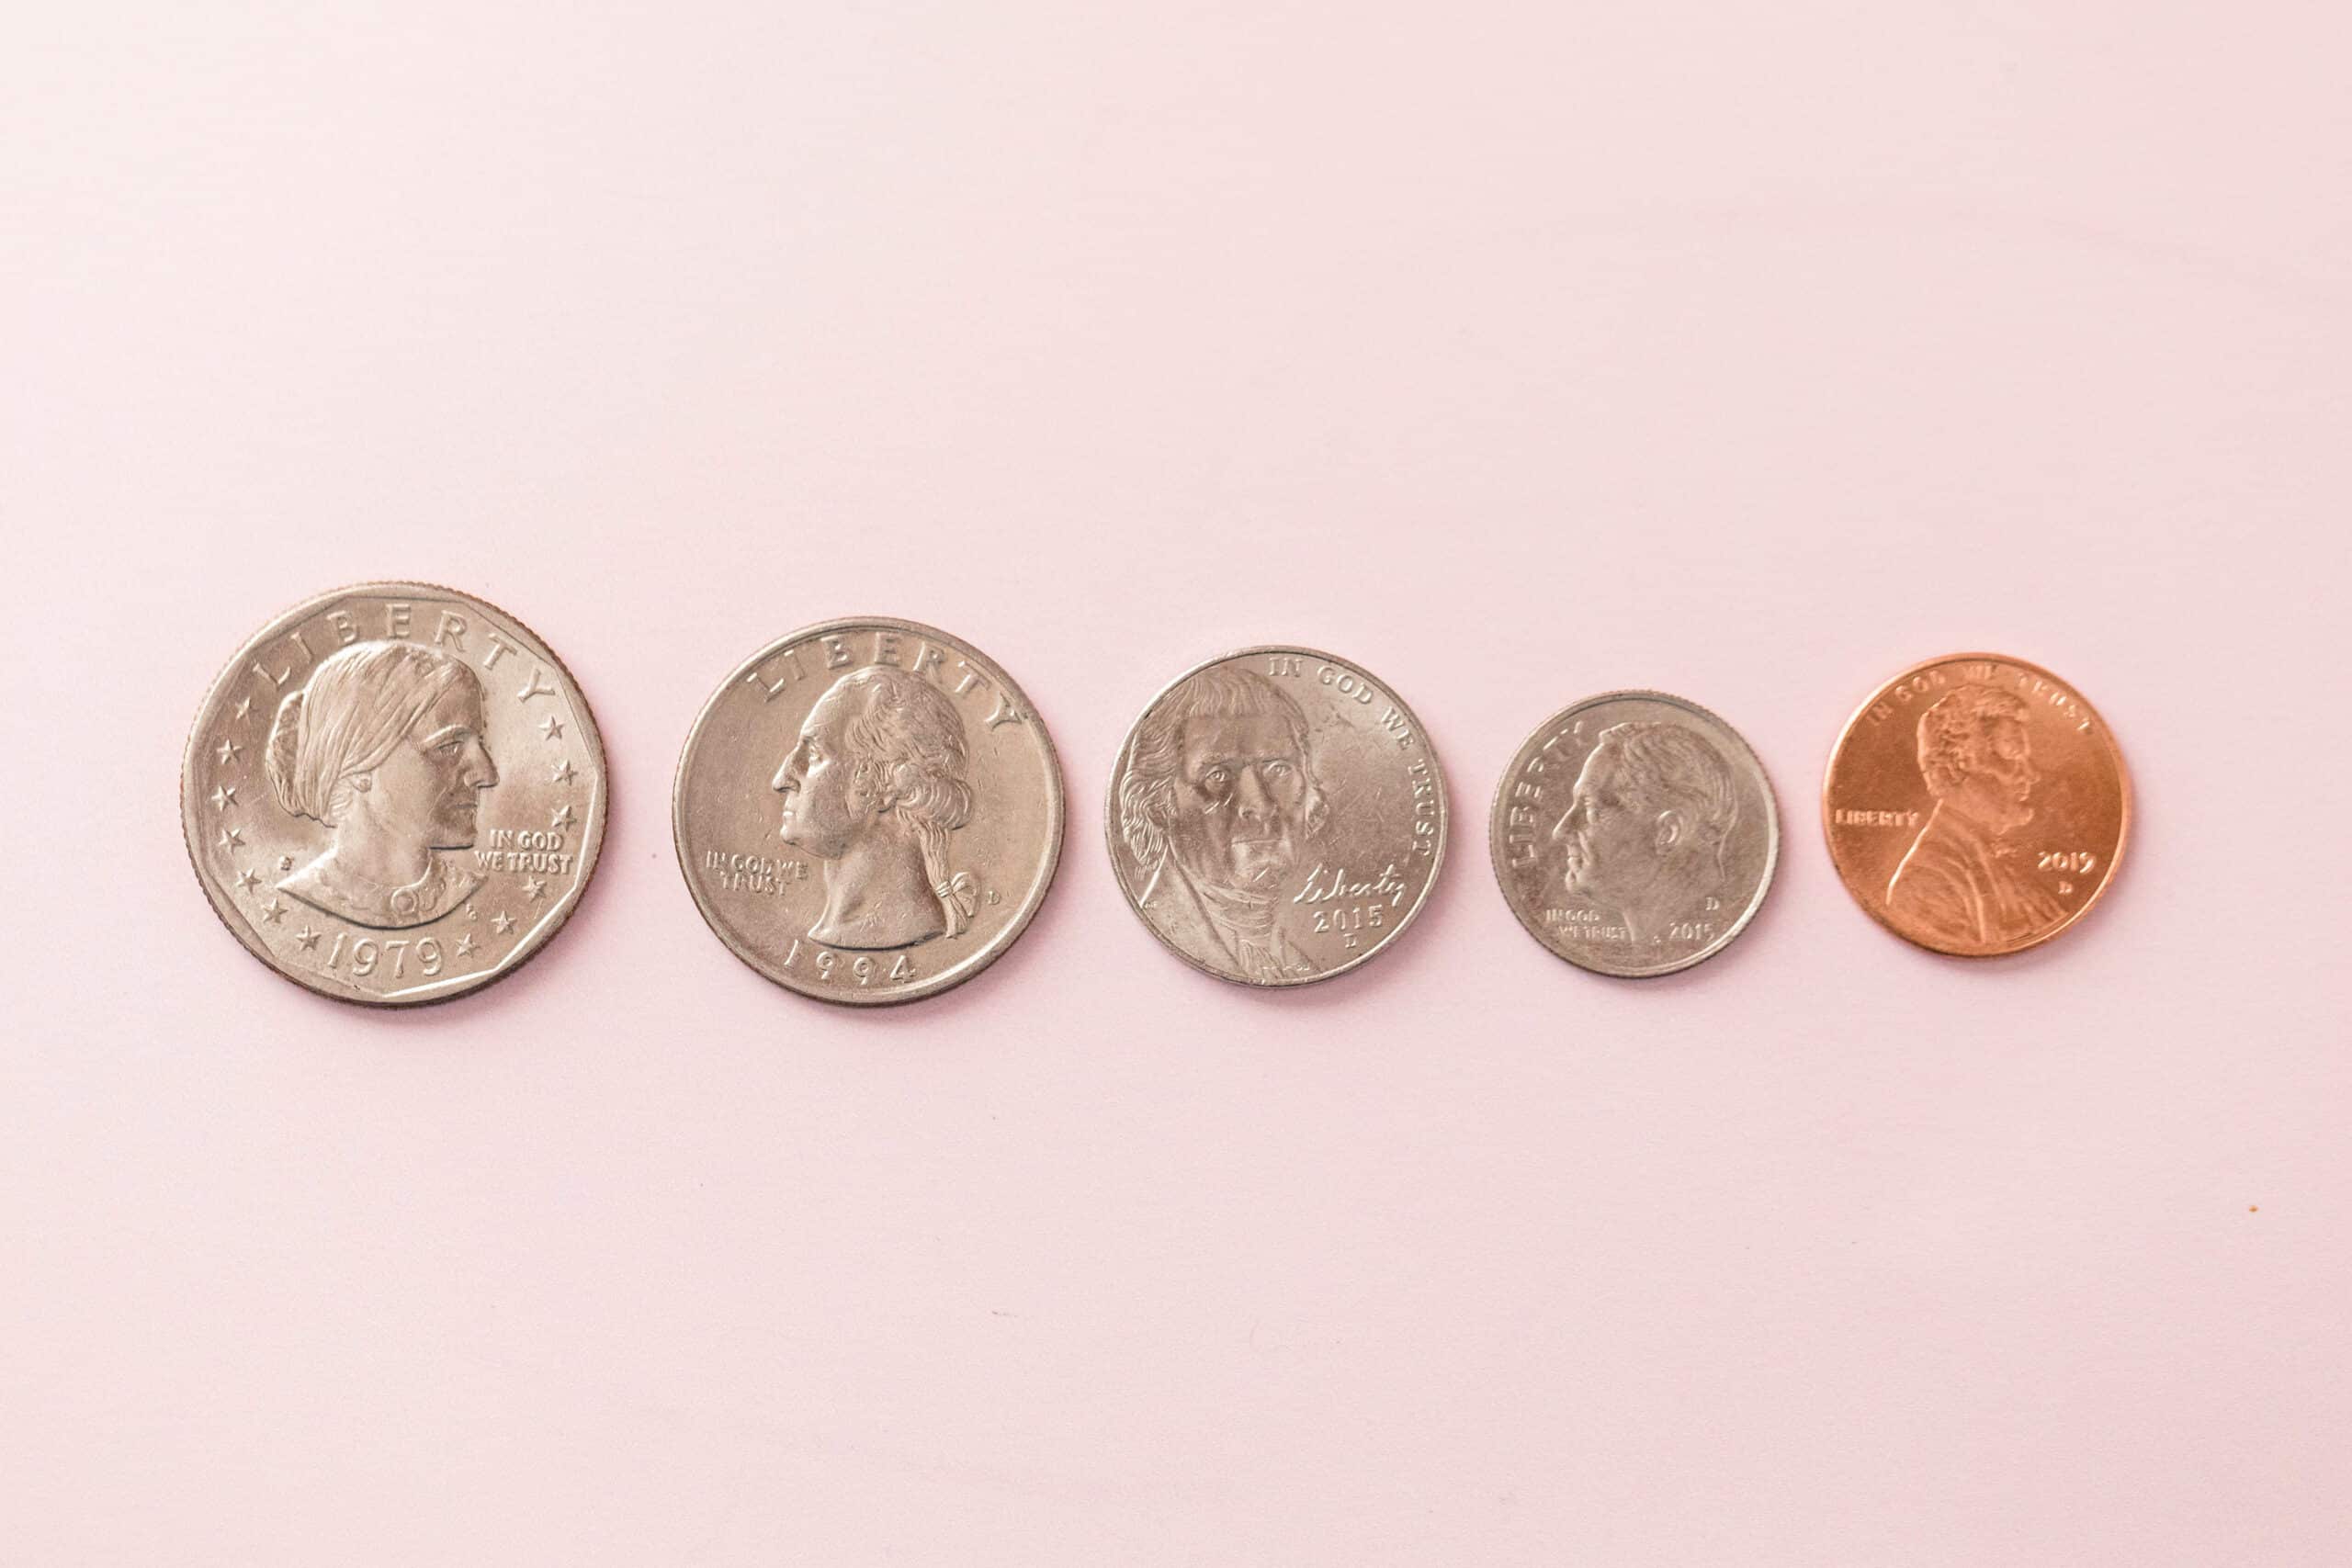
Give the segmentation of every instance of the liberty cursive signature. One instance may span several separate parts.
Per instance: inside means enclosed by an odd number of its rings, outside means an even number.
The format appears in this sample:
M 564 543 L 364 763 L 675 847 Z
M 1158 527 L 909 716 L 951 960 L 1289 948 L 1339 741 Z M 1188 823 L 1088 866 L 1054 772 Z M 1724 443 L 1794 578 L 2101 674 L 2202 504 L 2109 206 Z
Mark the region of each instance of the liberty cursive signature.
M 1314 905 L 1346 899 L 1385 898 L 1392 908 L 1399 905 L 1408 889 L 1392 861 L 1374 879 L 1351 879 L 1346 868 L 1317 863 L 1292 902 L 1300 905 Z

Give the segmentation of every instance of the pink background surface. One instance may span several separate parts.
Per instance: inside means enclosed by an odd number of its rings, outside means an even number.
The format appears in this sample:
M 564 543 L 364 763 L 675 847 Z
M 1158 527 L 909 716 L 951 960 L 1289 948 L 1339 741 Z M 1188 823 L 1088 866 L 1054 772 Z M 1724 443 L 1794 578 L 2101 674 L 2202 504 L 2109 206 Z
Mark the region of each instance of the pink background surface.
M 50 6 L 0 27 L 0 502 L 7 530 L 6 1130 L 0 1140 L 0 1556 L 23 1563 L 2320 1564 L 2344 1562 L 2348 1530 L 2345 674 L 2339 632 L 2352 502 L 2352 124 L 2342 7 L 2104 5 L 1121 6 Z M 198 695 L 250 629 L 312 591 L 379 575 L 451 581 L 512 609 L 571 662 L 616 765 L 606 860 L 571 928 L 522 976 L 458 1006 L 379 1017 L 277 983 L 217 928 L 181 852 L 173 773 Z M 806 1004 L 756 978 L 703 930 L 671 859 L 669 770 L 711 683 L 765 638 L 845 612 L 906 615 L 968 635 L 1027 686 L 1065 753 L 1073 823 L 1059 887 L 1012 955 L 949 998 L 877 1017 Z M 1207 653 L 1296 639 L 1359 658 L 1419 708 L 1451 771 L 1454 856 L 1422 924 L 1357 976 L 1283 997 L 1218 987 L 1168 958 L 1117 903 L 1098 829 L 1108 761 L 1143 699 Z M 2140 790 L 2137 840 L 2109 902 L 2058 944 L 1996 965 L 1939 961 L 1887 937 L 1837 886 L 1814 815 L 1820 763 L 1849 706 L 1908 660 L 1965 647 L 2010 651 L 2076 682 L 2123 737 Z M 1483 858 L 1486 797 L 1519 740 L 1567 699 L 1625 683 L 1683 692 L 1738 725 L 1774 772 L 1788 840 L 1777 894 L 1728 955 L 1663 983 L 1609 983 L 1548 957 L 1513 924 Z

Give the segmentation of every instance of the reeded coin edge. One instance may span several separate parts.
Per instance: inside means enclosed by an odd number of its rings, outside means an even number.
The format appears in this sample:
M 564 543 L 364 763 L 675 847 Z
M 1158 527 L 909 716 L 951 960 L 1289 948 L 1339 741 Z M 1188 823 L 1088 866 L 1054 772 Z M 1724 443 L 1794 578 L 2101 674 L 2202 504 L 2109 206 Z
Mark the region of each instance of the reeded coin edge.
M 309 994 L 341 1003 L 389 1010 L 445 1004 L 472 996 L 518 971 L 543 949 L 568 920 L 585 892 L 600 859 L 610 815 L 610 770 L 591 702 L 569 667 L 536 628 L 492 601 L 449 585 L 417 580 L 373 580 L 343 586 L 313 596 L 280 613 L 243 643 L 207 688 L 192 721 L 183 753 L 179 787 L 183 843 L 193 873 L 213 913 L 229 933 L 272 975 Z M 189 783 L 200 764 L 198 739 L 206 717 L 230 681 L 243 672 L 246 649 L 267 638 L 262 635 L 298 623 L 325 605 L 355 594 L 412 592 L 423 597 L 441 595 L 479 604 L 526 634 L 560 675 L 578 703 L 586 741 L 597 765 L 589 818 L 595 829 L 571 891 L 526 932 L 498 968 L 394 993 L 372 995 L 324 988 L 280 967 L 277 958 L 253 936 L 242 915 L 232 920 L 205 874 L 191 829 L 194 812 Z
M 2003 958 L 2045 944 L 2072 929 L 2102 899 L 2119 873 L 2131 835 L 2133 815 L 2133 793 L 2128 762 L 2113 728 L 2079 687 L 2040 664 L 2008 655 L 1984 651 L 1962 651 L 1917 661 L 1875 686 L 1840 726 L 1825 768 L 1821 791 L 1821 820 L 1825 847 L 1836 875 L 1849 899 L 1880 926 L 1911 946 L 1945 957 L 1973 961 Z M 1942 947 L 1903 930 L 1852 888 L 1839 859 L 1832 832 L 1830 788 L 1848 741 L 1859 721 L 1893 688 L 1927 669 L 1972 660 L 2010 666 L 2040 675 L 2074 696 L 2094 717 L 2114 762 L 2119 788 L 2119 822 L 2115 850 L 2098 886 L 2069 918 L 2049 931 L 2011 945 L 1977 953 Z
M 735 667 L 698 710 L 680 750 L 673 790 L 673 843 L 680 874 L 704 923 L 729 952 L 762 977 L 788 993 L 814 1001 L 859 1010 L 897 1006 L 925 999 L 962 986 L 989 967 L 1018 942 L 1043 906 L 1057 875 L 1067 831 L 1067 783 L 1058 751 L 1046 719 L 1025 692 L 993 659 L 963 637 L 921 622 L 884 615 L 852 615 L 814 623 L 770 642 Z M 947 643 L 976 656 L 979 665 L 1025 708 L 1043 746 L 1054 789 L 1049 798 L 1049 828 L 1040 873 L 1029 901 L 1013 915 L 991 945 L 963 959 L 955 967 L 899 991 L 878 994 L 870 990 L 838 992 L 806 988 L 781 976 L 748 944 L 739 941 L 717 917 L 693 875 L 685 840 L 684 795 L 687 773 L 696 745 L 716 705 L 746 674 L 785 649 L 823 635 L 861 627 L 884 627 Z
M 1253 991 L 1283 990 L 1322 983 L 1348 974 L 1383 953 L 1398 942 L 1432 897 L 1444 865 L 1451 831 L 1451 787 L 1432 738 L 1414 709 L 1391 684 L 1373 675 L 1359 662 L 1308 647 L 1295 645 L 1253 645 L 1204 659 L 1161 685 L 1135 715 L 1115 752 L 1104 800 L 1104 830 L 1114 886 L 1139 924 L 1165 949 L 1195 970 L 1213 978 Z M 1340 965 L 1308 976 L 1275 981 L 1257 981 L 1227 975 L 1200 961 L 1168 940 L 1152 921 L 1136 908 L 1121 873 L 1118 859 L 1121 844 L 1117 820 L 1119 777 L 1137 725 L 1178 686 L 1199 671 L 1234 660 L 1280 653 L 1314 659 L 1360 673 L 1385 693 L 1414 727 L 1438 781 L 1439 824 L 1437 847 L 1419 897 L 1382 942 Z
M 1489 816 L 1489 848 L 1498 892 L 1515 919 L 1544 951 L 1587 972 L 1611 978 L 1640 980 L 1657 978 L 1687 970 L 1719 954 L 1741 935 L 1764 905 L 1777 874 L 1781 842 L 1781 812 L 1770 773 L 1743 733 L 1702 705 L 1672 694 L 1648 689 L 1629 689 L 1604 693 L 1572 703 L 1530 733 L 1514 750 L 1497 785 Z M 1736 742 L 1752 763 L 1762 784 L 1770 815 L 1766 862 L 1757 887 L 1738 919 L 1715 942 L 1667 965 L 1636 969 L 1617 969 L 1601 966 L 1554 947 L 1509 896 L 1501 829 L 1503 807 L 1519 756 L 1535 738 L 1555 729 L 1586 708 L 1624 700 L 1650 701 L 1681 708 L 1706 719 Z

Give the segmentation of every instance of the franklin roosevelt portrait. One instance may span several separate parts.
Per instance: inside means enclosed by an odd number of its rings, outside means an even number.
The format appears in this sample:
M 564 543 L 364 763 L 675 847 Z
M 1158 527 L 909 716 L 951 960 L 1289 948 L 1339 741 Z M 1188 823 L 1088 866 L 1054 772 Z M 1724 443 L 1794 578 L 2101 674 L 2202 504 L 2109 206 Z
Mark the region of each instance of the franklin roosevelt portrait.
M 2039 776 L 2031 760 L 2026 705 L 2021 698 L 1990 686 L 1970 682 L 1951 690 L 1920 715 L 1917 736 L 1917 765 L 1936 806 L 1889 883 L 1887 906 L 1939 942 L 1971 949 L 2012 945 L 2064 917 L 2066 909 L 2052 892 L 2030 881 L 2010 835 L 2034 818 L 2030 795 Z
M 1570 892 L 1617 913 L 1634 942 L 1651 943 L 1677 919 L 1694 912 L 1723 884 L 1724 849 L 1739 815 L 1737 792 L 1732 771 L 1712 741 L 1687 727 L 1665 721 L 1630 721 L 1602 730 L 1572 786 L 1569 805 L 1550 835 L 1565 851 L 1564 882 Z
M 473 846 L 481 797 L 500 777 L 486 747 L 482 688 L 474 671 L 458 658 L 398 640 L 353 643 L 321 661 L 303 686 L 283 698 L 275 716 L 265 765 L 274 796 L 286 812 L 321 824 L 331 835 L 328 850 L 277 884 L 281 891 L 328 914 L 370 928 L 401 929 L 431 922 L 454 908 L 480 886 L 482 878 L 443 859 L 438 852 Z
M 1136 905 L 1159 932 L 1183 952 L 1222 957 L 1253 981 L 1271 982 L 1315 973 L 1317 966 L 1278 929 L 1283 890 L 1306 848 L 1327 827 L 1328 804 L 1317 780 L 1308 727 L 1299 705 L 1272 680 L 1253 671 L 1221 665 L 1193 673 L 1156 704 L 1137 727 L 1117 795 L 1120 837 L 1146 879 Z
M 779 837 L 823 862 L 824 908 L 807 934 L 828 947 L 871 951 L 901 948 L 966 931 L 976 908 L 977 882 L 950 865 L 951 835 L 970 818 L 974 801 L 963 722 L 952 701 L 930 682 L 894 666 L 876 664 L 842 676 L 813 705 L 771 784 L 784 796 Z

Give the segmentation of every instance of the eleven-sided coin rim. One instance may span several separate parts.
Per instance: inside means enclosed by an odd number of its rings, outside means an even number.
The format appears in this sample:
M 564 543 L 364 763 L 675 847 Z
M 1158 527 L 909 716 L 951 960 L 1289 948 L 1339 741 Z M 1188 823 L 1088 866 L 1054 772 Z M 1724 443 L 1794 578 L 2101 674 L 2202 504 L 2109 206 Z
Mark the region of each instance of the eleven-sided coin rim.
M 1139 922 L 1166 949 L 1193 968 L 1216 979 L 1256 990 L 1283 989 L 1320 983 L 1346 975 L 1389 949 L 1416 919 L 1433 894 L 1444 863 L 1451 825 L 1450 791 L 1442 761 L 1429 732 L 1408 703 L 1394 686 L 1370 673 L 1362 663 L 1308 647 L 1295 645 L 1254 645 L 1204 659 L 1166 682 L 1146 702 L 1127 728 L 1115 753 L 1104 800 L 1104 832 L 1116 887 Z M 1118 826 L 1119 778 L 1138 725 L 1183 682 L 1207 669 L 1233 660 L 1272 654 L 1297 655 L 1357 672 L 1385 693 L 1410 722 L 1438 782 L 1439 825 L 1436 848 L 1422 890 L 1407 913 L 1380 941 L 1344 964 L 1309 975 L 1267 982 L 1225 974 L 1175 945 L 1136 905 L 1126 887 L 1120 857 L 1124 847 Z
M 1963 651 L 1919 660 L 1876 685 L 1842 724 L 1825 769 L 1821 791 L 1821 821 L 1825 845 L 1834 871 L 1851 900 L 1882 927 L 1913 946 L 1947 957 L 1973 960 L 2006 957 L 2047 943 L 2074 928 L 2103 897 L 2120 870 L 2134 813 L 2129 767 L 2115 732 L 2097 707 L 2078 686 L 2037 663 L 2009 655 L 1982 651 Z M 2043 677 L 2089 710 L 2113 763 L 2119 789 L 2119 817 L 2115 846 L 2098 886 L 2065 919 L 2041 933 L 2007 946 L 1982 951 L 1964 951 L 1945 947 L 1898 926 L 1878 904 L 1854 889 L 1833 833 L 1830 791 L 1848 742 L 1862 717 L 1895 686 L 1928 669 L 1969 661 L 1980 661 L 2008 666 Z
M 1067 830 L 1066 783 L 1058 752 L 1045 719 L 1022 688 L 993 659 L 966 639 L 927 624 L 892 616 L 854 615 L 814 623 L 770 642 L 733 669 L 699 709 L 681 748 L 674 776 L 673 809 L 673 849 L 681 874 L 701 919 L 728 949 L 755 973 L 783 989 L 809 999 L 854 1008 L 887 1007 L 922 1000 L 956 988 L 991 966 L 1023 934 L 1048 896 L 1057 875 Z M 749 943 L 740 941 L 717 916 L 694 875 L 686 842 L 685 807 L 687 771 L 697 743 L 718 703 L 752 671 L 784 649 L 824 635 L 857 628 L 886 628 L 942 642 L 970 655 L 1022 705 L 1043 747 L 1050 781 L 1048 833 L 1042 867 L 1028 900 L 988 946 L 939 975 L 895 991 L 816 989 L 779 975 Z
M 1777 874 L 1781 838 L 1780 811 L 1770 773 L 1744 735 L 1705 706 L 1673 694 L 1645 689 L 1626 689 L 1600 694 L 1571 704 L 1532 731 L 1514 751 L 1497 784 L 1489 817 L 1489 850 L 1498 886 L 1513 916 L 1544 951 L 1589 973 L 1611 978 L 1653 979 L 1685 971 L 1721 953 L 1744 931 L 1762 908 Z M 1717 940 L 1668 965 L 1631 970 L 1607 968 L 1555 946 L 1512 899 L 1505 863 L 1501 830 L 1505 799 L 1523 753 L 1536 739 L 1555 730 L 1574 716 L 1589 708 L 1620 701 L 1647 701 L 1680 708 L 1702 717 L 1736 742 L 1753 765 L 1765 796 L 1770 826 L 1765 863 L 1756 887 L 1737 919 Z
M 582 717 L 595 766 L 596 791 L 590 819 L 595 829 L 571 889 L 494 968 L 447 983 L 424 994 L 375 995 L 327 988 L 283 967 L 240 912 L 233 920 L 207 876 L 193 834 L 189 783 L 198 766 L 202 727 L 229 682 L 242 673 L 251 649 L 268 639 L 257 633 L 247 637 L 207 688 L 190 727 L 180 772 L 180 805 L 184 844 L 193 871 L 213 913 L 231 935 L 271 973 L 311 995 L 357 1006 L 390 1010 L 438 1005 L 468 998 L 516 972 L 551 942 L 577 908 L 600 858 L 609 818 L 610 773 L 598 724 L 583 689 L 566 664 L 534 627 L 490 600 L 447 585 L 417 580 L 370 580 L 316 594 L 265 622 L 263 631 L 296 625 L 334 601 L 362 594 L 402 593 L 420 598 L 442 596 L 477 605 L 526 634 L 563 679 Z

